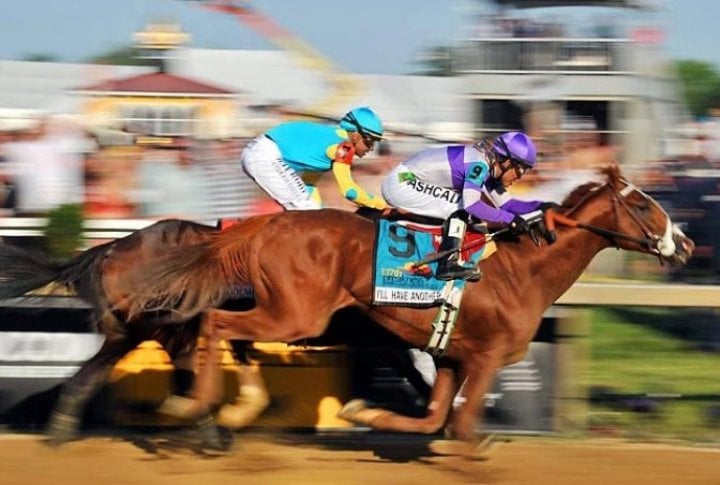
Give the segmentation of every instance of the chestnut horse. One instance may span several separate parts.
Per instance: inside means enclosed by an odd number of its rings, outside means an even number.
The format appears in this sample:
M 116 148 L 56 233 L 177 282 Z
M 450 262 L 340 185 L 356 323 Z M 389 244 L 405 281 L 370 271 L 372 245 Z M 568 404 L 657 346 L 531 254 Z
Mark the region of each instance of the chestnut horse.
M 288 212 L 248 219 L 196 246 L 172 250 L 126 279 L 124 304 L 134 313 L 157 310 L 178 312 L 183 319 L 205 312 L 201 333 L 208 341 L 208 359 L 197 378 L 195 391 L 198 413 L 208 409 L 218 391 L 218 342 L 222 339 L 287 342 L 322 335 L 334 311 L 352 305 L 410 344 L 422 349 L 428 342 L 433 318 L 438 310 L 373 305 L 373 256 L 377 226 L 371 221 L 350 212 L 326 209 L 312 212 Z M 454 438 L 473 443 L 484 397 L 498 368 L 522 360 L 546 310 L 575 282 L 597 253 L 610 246 L 649 254 L 674 264 L 687 262 L 695 246 L 672 222 L 667 214 L 657 202 L 622 177 L 616 164 L 602 170 L 602 181 L 586 183 L 578 187 L 563 201 L 555 244 L 536 246 L 528 235 L 499 242 L 497 254 L 483 263 L 483 280 L 468 283 L 452 338 L 445 356 L 438 360 L 438 372 L 425 417 L 414 418 L 353 403 L 341 412 L 342 417 L 380 429 L 406 432 L 435 433 L 444 426 Z M 216 308 L 230 287 L 245 281 L 254 287 L 256 304 L 250 311 L 235 312 Z M 460 407 L 451 411 L 453 399 L 460 390 L 464 399 Z
M 44 254 L 5 244 L 0 244 L 0 298 L 18 297 L 50 283 L 62 286 L 90 304 L 94 310 L 94 323 L 105 338 L 101 349 L 78 370 L 64 385 L 49 421 L 47 432 L 51 440 L 58 443 L 73 438 L 77 433 L 83 413 L 89 400 L 106 381 L 114 365 L 144 340 L 155 340 L 162 344 L 174 363 L 174 391 L 181 394 L 190 387 L 194 373 L 193 356 L 198 337 L 199 317 L 169 326 L 166 316 L 155 314 L 138 315 L 129 320 L 127 310 L 116 298 L 113 288 L 123 281 L 131 268 L 143 266 L 170 248 L 189 246 L 206 240 L 220 231 L 215 227 L 184 220 L 164 220 L 119 239 L 90 248 L 64 264 L 54 262 Z M 253 420 L 268 403 L 263 384 L 250 368 L 242 366 L 239 372 L 240 382 L 247 385 L 238 398 L 244 409 L 226 406 L 220 411 L 220 421 L 238 427 Z M 208 416 L 199 421 L 208 442 L 217 444 L 215 437 L 217 431 Z M 161 408 L 171 413 L 181 400 L 171 396 Z M 243 342 L 233 342 L 236 355 L 244 360 Z M 247 399 L 242 397 L 254 396 L 255 400 Z

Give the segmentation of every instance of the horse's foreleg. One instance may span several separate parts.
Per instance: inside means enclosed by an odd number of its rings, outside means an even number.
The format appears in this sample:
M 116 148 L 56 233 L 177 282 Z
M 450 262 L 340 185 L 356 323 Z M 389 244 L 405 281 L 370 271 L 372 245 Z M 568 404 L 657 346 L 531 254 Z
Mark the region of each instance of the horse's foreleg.
M 111 339 L 109 335 L 100 350 L 80 368 L 78 372 L 63 385 L 61 393 L 48 422 L 47 433 L 52 443 L 58 444 L 73 439 L 77 434 L 81 423 L 81 419 L 87 403 L 106 381 L 115 364 L 139 343 L 124 335 Z
M 270 402 L 270 398 L 258 366 L 251 364 L 247 352 L 252 343 L 248 341 L 230 340 L 234 356 L 238 364 L 237 374 L 238 386 L 238 394 L 233 403 L 225 405 L 219 410 L 217 417 L 218 424 L 233 429 L 238 429 L 251 424 L 266 409 Z
M 351 401 L 341 410 L 338 416 L 354 423 L 366 425 L 378 430 L 432 434 L 441 429 L 447 418 L 459 385 L 455 370 L 449 367 L 440 367 L 432 389 L 426 416 L 422 418 L 416 418 L 405 416 L 389 411 L 376 408 L 367 408 L 362 400 Z
M 327 324 L 331 311 L 327 308 L 300 301 L 296 295 L 278 290 L 275 295 L 278 301 L 271 303 L 258 300 L 255 307 L 247 311 L 236 312 L 219 309 L 208 309 L 202 326 L 201 334 L 206 338 L 208 351 L 205 365 L 200 371 L 197 377 L 194 395 L 201 411 L 206 411 L 219 391 L 219 341 L 226 340 L 268 341 L 286 342 L 320 334 Z M 251 392 L 263 391 L 265 387 L 259 379 L 259 375 L 249 373 L 239 378 L 244 379 L 255 378 L 256 386 Z M 262 408 L 268 404 L 258 400 Z M 250 423 L 241 420 L 242 426 Z M 256 415 L 262 410 L 257 408 Z
M 237 372 L 238 376 L 238 394 L 233 403 L 225 405 L 219 411 L 217 417 L 218 424 L 233 429 L 237 429 L 245 427 L 254 422 L 267 407 L 270 402 L 270 398 L 258 367 L 249 363 L 248 365 L 240 365 Z
M 462 403 L 453 413 L 449 427 L 450 434 L 453 438 L 471 443 L 477 440 L 477 429 L 480 419 L 480 411 L 485 399 L 485 395 L 490 388 L 494 377 L 501 364 L 501 353 L 490 353 L 473 355 L 462 363 L 462 373 L 466 376 L 461 393 Z

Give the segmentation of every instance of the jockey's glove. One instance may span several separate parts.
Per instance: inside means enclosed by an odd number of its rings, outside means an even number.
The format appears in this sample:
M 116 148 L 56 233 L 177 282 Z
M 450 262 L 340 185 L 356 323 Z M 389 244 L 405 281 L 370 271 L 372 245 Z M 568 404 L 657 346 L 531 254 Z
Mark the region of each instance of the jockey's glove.
M 508 227 L 511 233 L 518 235 L 529 232 L 530 226 L 526 220 L 522 217 L 520 215 L 516 215 L 510 223 Z

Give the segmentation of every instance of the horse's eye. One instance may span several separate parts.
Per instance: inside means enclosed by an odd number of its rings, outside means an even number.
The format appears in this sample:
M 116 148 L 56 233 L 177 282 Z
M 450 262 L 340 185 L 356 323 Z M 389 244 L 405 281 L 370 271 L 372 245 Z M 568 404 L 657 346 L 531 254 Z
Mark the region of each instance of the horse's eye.
M 642 211 L 646 212 L 650 210 L 650 204 L 648 200 L 644 199 L 637 204 L 637 208 Z

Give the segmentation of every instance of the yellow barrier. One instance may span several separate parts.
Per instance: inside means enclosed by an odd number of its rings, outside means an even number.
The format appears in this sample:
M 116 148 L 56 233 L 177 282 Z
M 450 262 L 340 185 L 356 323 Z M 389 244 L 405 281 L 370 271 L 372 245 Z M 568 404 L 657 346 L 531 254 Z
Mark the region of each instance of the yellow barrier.
M 335 417 L 343 403 L 350 399 L 348 354 L 344 348 L 335 347 L 307 348 L 275 343 L 271 344 L 256 344 L 250 353 L 252 362 L 259 370 L 271 397 L 271 404 L 254 425 L 260 426 L 289 428 L 328 428 L 351 427 L 350 423 Z M 182 424 L 175 419 L 147 412 L 158 407 L 170 394 L 170 379 L 173 367 L 169 357 L 159 344 L 153 341 L 146 341 L 115 365 L 110 377 L 110 390 L 115 404 L 110 411 L 111 418 L 118 424 L 147 425 Z M 218 405 L 233 403 L 238 392 L 238 367 L 233 358 L 228 344 L 224 342 L 221 366 L 223 374 L 223 394 Z M 203 341 L 199 340 L 197 362 L 202 363 L 204 359 Z

